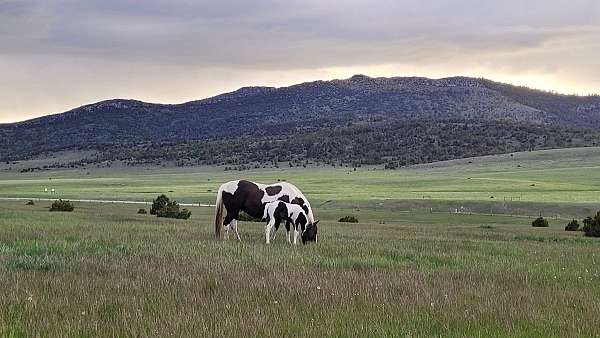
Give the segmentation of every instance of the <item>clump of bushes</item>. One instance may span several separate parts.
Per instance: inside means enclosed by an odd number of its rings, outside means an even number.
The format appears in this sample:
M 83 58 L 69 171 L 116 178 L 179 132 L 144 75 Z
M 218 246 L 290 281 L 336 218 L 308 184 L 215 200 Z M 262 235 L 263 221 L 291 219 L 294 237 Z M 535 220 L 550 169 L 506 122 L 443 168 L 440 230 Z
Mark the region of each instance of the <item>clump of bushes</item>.
M 34 201 L 33 200 L 29 200 L 26 204 L 27 205 L 35 205 Z
M 70 212 L 74 210 L 74 206 L 73 205 L 70 201 L 60 199 L 53 202 L 49 210 L 52 211 Z
M 585 236 L 592 237 L 600 237 L 600 211 L 596 213 L 596 214 L 593 218 L 591 217 L 587 217 L 583 222 L 584 225 L 582 229 L 584 233 Z
M 180 210 L 179 204 L 175 201 L 170 201 L 166 195 L 162 194 L 157 197 L 153 202 L 150 212 L 151 215 L 155 215 L 158 217 L 172 218 L 181 219 L 188 219 L 191 215 L 191 211 L 185 208 Z
M 573 220 L 569 222 L 565 228 L 565 231 L 577 231 L 579 228 L 579 224 L 577 220 L 573 219 Z
M 357 218 L 353 216 L 345 216 L 341 218 L 337 221 L 340 222 L 353 223 L 357 223 L 359 222 Z
M 532 226 L 535 227 L 548 227 L 549 225 L 547 220 L 540 216 L 541 217 L 536 218 L 532 223 Z
M 191 211 L 185 208 L 180 211 L 176 211 L 173 215 L 178 219 L 189 219 L 191 216 Z M 168 215 L 167 217 L 169 217 Z
M 239 221 L 254 222 L 261 222 L 261 219 L 255 218 L 242 211 L 242 212 L 239 213 L 238 218 Z
M 137 212 L 139 214 L 147 214 L 147 212 L 144 208 L 140 208 Z

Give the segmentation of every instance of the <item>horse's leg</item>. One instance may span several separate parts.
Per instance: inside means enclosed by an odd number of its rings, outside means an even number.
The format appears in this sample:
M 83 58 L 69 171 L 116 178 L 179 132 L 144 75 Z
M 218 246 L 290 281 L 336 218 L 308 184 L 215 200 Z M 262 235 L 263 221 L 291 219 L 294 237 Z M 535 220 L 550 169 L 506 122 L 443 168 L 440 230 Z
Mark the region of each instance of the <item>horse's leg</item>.
M 226 232 L 226 234 L 225 239 L 228 240 L 229 236 L 229 231 L 231 227 L 232 223 L 237 215 L 234 215 L 233 211 L 232 213 L 230 213 L 228 212 L 224 220 L 224 224 L 223 222 Z
M 239 242 L 240 241 L 241 243 L 241 239 L 239 234 L 238 231 L 237 223 L 238 223 L 236 219 L 232 220 L 230 225 L 233 229 L 236 236 Z
M 277 231 L 280 226 L 281 222 L 281 219 L 277 219 L 275 222 L 273 232 L 274 234 Z M 273 233 L 273 237 L 274 239 L 274 235 Z
M 271 236 L 272 234 L 271 240 L 274 241 L 276 236 L 277 231 L 279 227 L 280 226 L 276 223 L 273 229 L 272 228 L 272 232 Z
M 270 244 L 270 241 L 271 231 L 274 226 L 275 222 L 274 217 L 271 217 L 271 218 L 265 227 L 265 234 L 266 244 Z
M 272 231 L 272 235 L 271 240 L 273 241 L 275 240 L 278 229 L 277 228 L 273 228 Z
M 295 226 L 294 228 L 294 232 L 293 237 L 294 235 L 293 244 L 296 245 L 297 245 L 298 231 Z
M 288 243 L 291 243 L 290 234 L 290 228 L 291 222 L 288 220 L 286 220 L 286 226 L 285 224 L 286 229 L 287 239 Z

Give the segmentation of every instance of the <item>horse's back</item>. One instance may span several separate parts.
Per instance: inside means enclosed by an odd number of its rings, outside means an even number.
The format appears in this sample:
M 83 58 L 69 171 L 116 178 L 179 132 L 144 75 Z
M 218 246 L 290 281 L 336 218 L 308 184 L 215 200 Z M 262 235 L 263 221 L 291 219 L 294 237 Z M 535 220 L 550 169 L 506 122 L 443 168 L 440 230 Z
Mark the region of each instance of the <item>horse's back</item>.
M 282 187 L 284 187 L 294 192 L 295 196 L 293 197 L 297 197 L 302 199 L 301 203 L 303 203 L 308 208 L 308 212 L 307 212 L 309 219 L 311 223 L 314 221 L 314 217 L 312 211 L 312 209 L 310 203 L 304 194 L 294 185 L 290 183 L 286 182 L 281 182 Z M 294 198 L 290 198 L 290 202 L 292 202 Z
M 240 180 L 232 180 L 234 181 L 229 181 L 225 183 L 224 183 L 219 187 L 219 191 L 222 192 L 227 192 L 232 194 L 237 190 Z
M 304 209 L 300 205 L 292 203 L 287 203 L 286 206 L 287 207 L 289 212 L 292 213 L 298 214 L 301 213 L 306 213 Z

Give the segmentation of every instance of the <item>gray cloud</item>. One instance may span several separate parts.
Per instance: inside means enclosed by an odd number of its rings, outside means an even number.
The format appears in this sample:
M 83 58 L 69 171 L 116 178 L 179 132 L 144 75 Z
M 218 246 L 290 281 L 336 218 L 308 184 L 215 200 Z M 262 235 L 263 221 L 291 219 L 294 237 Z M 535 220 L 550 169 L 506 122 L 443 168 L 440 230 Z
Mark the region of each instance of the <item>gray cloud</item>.
M 559 89 L 575 91 L 598 91 L 600 72 L 596 55 L 600 55 L 600 2 L 593 0 L 506 0 L 502 1 L 450 0 L 419 1 L 415 0 L 343 1 L 320 0 L 292 1 L 259 0 L 255 1 L 127 0 L 49 0 L 0 1 L 0 69 L 4 75 L 0 82 L 11 96 L 0 100 L 0 121 L 17 120 L 105 97 L 138 95 L 141 99 L 175 101 L 214 94 L 219 90 L 245 84 L 261 85 L 251 79 L 259 79 L 277 85 L 340 72 L 326 69 L 362 70 L 380 66 L 390 70 L 435 68 L 435 74 L 499 75 L 507 79 L 525 74 L 539 78 L 546 77 L 557 83 L 564 78 L 570 85 Z M 162 85 L 149 85 L 148 76 L 161 72 Z M 183 92 L 187 95 L 157 95 L 157 92 Z M 36 88 L 38 96 L 31 92 L 26 88 Z M 217 80 L 211 73 L 226 78 Z M 276 78 L 285 78 L 287 82 L 278 82 Z M 285 74 L 296 74 L 290 79 Z

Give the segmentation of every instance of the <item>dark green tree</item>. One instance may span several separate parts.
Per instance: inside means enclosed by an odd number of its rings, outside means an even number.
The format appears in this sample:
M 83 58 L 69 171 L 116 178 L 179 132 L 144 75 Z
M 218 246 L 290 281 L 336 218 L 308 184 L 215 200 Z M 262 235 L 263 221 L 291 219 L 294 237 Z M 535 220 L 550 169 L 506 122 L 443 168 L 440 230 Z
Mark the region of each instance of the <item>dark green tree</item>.
M 532 224 L 533 227 L 548 227 L 549 225 L 547 220 L 542 217 L 539 217 L 533 221 Z
M 155 200 L 153 200 L 152 206 L 150 210 L 150 214 L 153 215 L 157 215 L 158 211 L 161 210 L 165 209 L 167 205 L 169 202 L 169 198 L 164 194 L 158 196 Z
M 590 237 L 600 237 L 600 211 L 596 213 L 596 214 L 593 218 L 589 217 L 584 220 L 584 225 L 582 230 L 584 231 L 584 235 Z
M 579 224 L 577 220 L 573 219 L 573 220 L 569 222 L 565 228 L 565 231 L 577 231 L 579 228 Z

